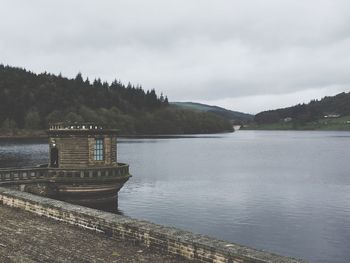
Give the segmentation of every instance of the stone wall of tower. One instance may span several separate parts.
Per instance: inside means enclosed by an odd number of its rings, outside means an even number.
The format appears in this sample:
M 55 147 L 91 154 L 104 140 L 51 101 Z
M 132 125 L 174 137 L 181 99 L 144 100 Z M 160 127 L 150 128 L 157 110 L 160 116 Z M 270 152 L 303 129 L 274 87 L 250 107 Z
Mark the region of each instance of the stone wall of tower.
M 59 168 L 81 168 L 89 166 L 89 147 L 88 142 L 86 137 L 69 136 L 71 137 L 55 138 L 56 144 L 57 149 L 58 147 L 59 163 Z

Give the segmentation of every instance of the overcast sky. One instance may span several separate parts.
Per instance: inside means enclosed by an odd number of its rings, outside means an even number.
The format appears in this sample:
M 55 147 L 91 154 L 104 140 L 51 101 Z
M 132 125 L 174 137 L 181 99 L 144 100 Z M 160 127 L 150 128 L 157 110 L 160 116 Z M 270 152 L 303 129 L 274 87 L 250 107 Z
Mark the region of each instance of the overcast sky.
M 91 80 L 96 77 L 109 81 L 116 78 L 126 83 L 140 84 L 146 89 L 154 89 L 167 95 L 171 101 L 193 101 L 219 105 L 230 109 L 254 113 L 264 110 L 291 105 L 350 90 L 350 0 L 172 0 L 97 0 L 93 1 L 85 0 L 0 0 L 0 63 L 23 67 L 38 73 L 45 71 L 72 77 L 80 72 Z

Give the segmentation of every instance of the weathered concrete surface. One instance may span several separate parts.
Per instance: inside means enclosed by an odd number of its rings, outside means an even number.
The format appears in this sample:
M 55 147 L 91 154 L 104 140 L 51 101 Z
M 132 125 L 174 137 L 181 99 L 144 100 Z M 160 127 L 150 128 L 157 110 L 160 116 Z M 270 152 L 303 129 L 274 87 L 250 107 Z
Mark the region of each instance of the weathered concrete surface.
M 170 262 L 174 263 L 187 261 L 180 259 L 154 251 L 136 246 L 129 242 L 113 240 L 99 233 L 84 230 L 68 224 L 32 214 L 32 213 L 13 208 L 6 207 L 0 205 L 0 262 L 6 263 L 7 262 Z

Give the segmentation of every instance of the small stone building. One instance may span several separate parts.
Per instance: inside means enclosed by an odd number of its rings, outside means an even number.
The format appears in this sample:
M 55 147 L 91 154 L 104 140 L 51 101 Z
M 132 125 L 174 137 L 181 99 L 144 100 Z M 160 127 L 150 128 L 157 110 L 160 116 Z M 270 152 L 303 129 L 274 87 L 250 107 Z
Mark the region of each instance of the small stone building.
M 68 124 L 58 123 L 50 125 L 48 132 L 49 138 L 50 156 L 49 167 L 53 168 L 72 169 L 95 167 L 106 167 L 117 166 L 117 130 L 103 129 L 101 126 L 89 123 L 81 124 Z

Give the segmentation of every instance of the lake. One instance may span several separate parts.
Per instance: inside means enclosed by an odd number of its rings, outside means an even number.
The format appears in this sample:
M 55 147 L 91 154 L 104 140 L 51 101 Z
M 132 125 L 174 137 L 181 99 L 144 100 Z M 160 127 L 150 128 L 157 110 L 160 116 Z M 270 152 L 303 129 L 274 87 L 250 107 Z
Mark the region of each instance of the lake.
M 313 262 L 348 262 L 350 257 L 350 132 L 284 131 L 241 131 L 233 133 L 224 134 L 136 139 L 120 138 L 118 145 L 118 161 L 130 163 L 130 170 L 133 176 L 119 193 L 119 211 L 125 215 L 208 235 L 218 238 L 285 255 L 304 259 Z M 0 140 L 0 167 L 29 165 L 47 162 L 48 146 L 45 140 Z

